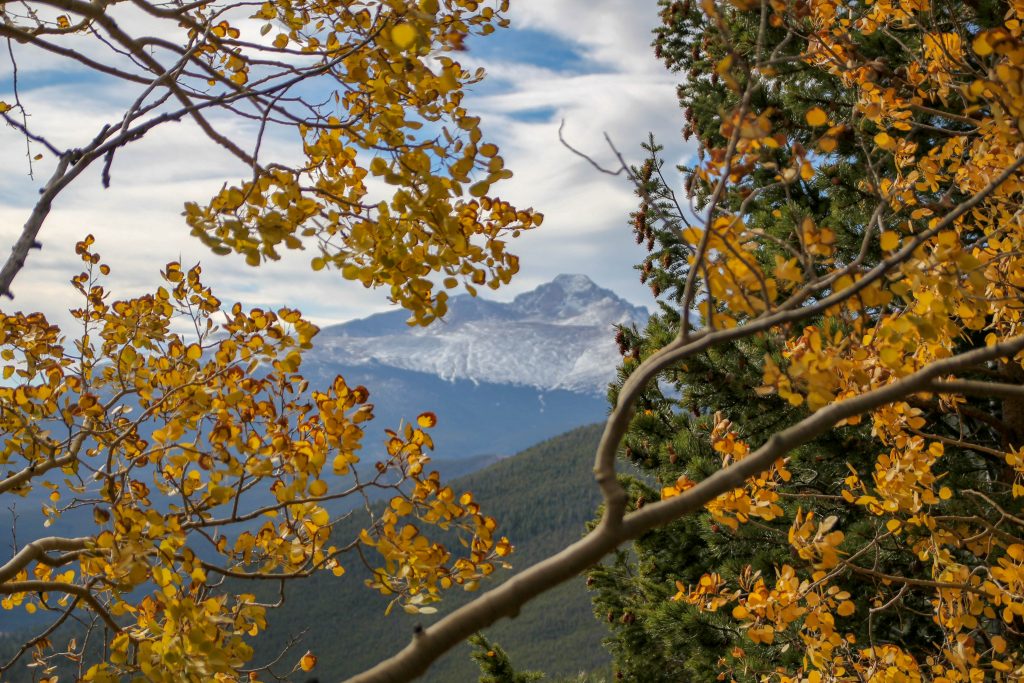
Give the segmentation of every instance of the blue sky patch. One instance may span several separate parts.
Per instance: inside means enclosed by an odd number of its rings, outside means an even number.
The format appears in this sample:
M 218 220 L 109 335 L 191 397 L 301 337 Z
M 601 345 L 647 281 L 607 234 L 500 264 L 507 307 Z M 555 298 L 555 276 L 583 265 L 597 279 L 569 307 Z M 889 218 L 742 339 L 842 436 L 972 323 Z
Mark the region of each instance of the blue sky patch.
M 542 123 L 550 121 L 555 117 L 557 110 L 555 107 L 538 107 L 534 108 L 508 112 L 507 116 L 513 120 L 525 123 Z
M 473 56 L 482 60 L 496 62 L 515 63 L 548 69 L 562 73 L 572 73 L 581 74 L 598 72 L 594 65 L 576 45 L 559 37 L 552 33 L 533 29 L 519 29 L 511 28 L 496 31 L 493 35 L 482 37 L 475 36 L 466 43 Z

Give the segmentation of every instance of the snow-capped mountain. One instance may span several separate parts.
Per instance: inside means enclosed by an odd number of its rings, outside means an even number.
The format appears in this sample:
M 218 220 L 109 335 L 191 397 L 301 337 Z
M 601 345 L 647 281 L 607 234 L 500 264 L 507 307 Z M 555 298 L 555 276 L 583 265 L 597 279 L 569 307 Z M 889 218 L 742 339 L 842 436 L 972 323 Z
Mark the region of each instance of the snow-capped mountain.
M 388 312 L 324 329 L 317 338 L 312 357 L 351 367 L 373 365 L 425 373 L 450 381 L 460 380 L 534 388 L 543 391 L 561 390 L 603 396 L 620 359 L 614 340 L 613 324 L 634 322 L 641 326 L 648 318 L 648 312 L 601 288 L 584 275 L 560 275 L 553 280 L 504 303 L 462 295 L 451 298 L 447 317 L 425 328 L 410 328 L 405 322 L 407 315 L 401 311 Z

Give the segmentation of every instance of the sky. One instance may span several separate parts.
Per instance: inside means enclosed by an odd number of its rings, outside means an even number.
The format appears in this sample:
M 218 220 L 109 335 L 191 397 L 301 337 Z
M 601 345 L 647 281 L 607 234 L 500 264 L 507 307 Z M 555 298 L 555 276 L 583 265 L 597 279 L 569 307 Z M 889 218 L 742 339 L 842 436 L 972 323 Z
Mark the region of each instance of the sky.
M 640 144 L 653 131 L 674 163 L 684 162 L 693 151 L 683 145 L 679 134 L 682 122 L 674 93 L 680 76 L 668 73 L 652 54 L 650 31 L 657 21 L 656 0 L 512 0 L 510 29 L 472 41 L 460 61 L 487 69 L 487 78 L 467 95 L 466 107 L 481 118 L 485 136 L 498 144 L 514 177 L 498 185 L 498 194 L 518 206 L 531 206 L 545 214 L 544 225 L 511 242 L 508 250 L 520 256 L 520 272 L 508 287 L 484 295 L 505 301 L 563 273 L 583 273 L 634 303 L 650 307 L 653 302 L 632 267 L 646 253 L 634 243 L 627 216 L 637 203 L 627 179 L 602 174 L 558 143 L 558 127 L 563 120 L 566 139 L 598 161 L 613 167 L 615 160 L 604 139 L 606 133 L 629 162 L 642 159 Z M 222 300 L 264 307 L 295 306 L 322 327 L 391 308 L 385 293 L 343 280 L 337 271 L 310 271 L 310 252 L 289 252 L 283 260 L 252 269 L 237 256 L 216 257 L 191 236 L 180 214 L 185 200 L 205 201 L 225 183 L 243 176 L 234 160 L 210 145 L 198 130 L 185 123 L 166 127 L 117 153 L 110 189 L 102 189 L 97 168 L 84 174 L 60 195 L 39 237 L 44 249 L 32 252 L 26 267 L 14 282 L 15 301 L 0 302 L 0 310 L 43 311 L 53 321 L 67 324 L 67 309 L 78 303 L 68 281 L 80 268 L 72 247 L 87 231 L 97 236 L 97 248 L 113 271 L 109 284 L 118 298 L 150 291 L 160 284 L 158 270 L 169 260 L 203 264 L 204 279 Z M 20 96 L 36 125 L 58 142 L 76 147 L 88 141 L 103 123 L 116 117 L 132 94 L 121 86 L 97 79 L 81 80 L 54 60 L 16 45 Z M 35 178 L 29 178 L 24 139 L 14 129 L 0 128 L 0 150 L 4 172 L 0 177 L 0 250 L 5 254 L 18 236 L 38 190 L 53 167 L 49 158 L 34 163 Z M 12 75 L 10 64 L 0 58 L 0 100 L 11 101 Z M 287 140 L 270 140 L 284 149 Z

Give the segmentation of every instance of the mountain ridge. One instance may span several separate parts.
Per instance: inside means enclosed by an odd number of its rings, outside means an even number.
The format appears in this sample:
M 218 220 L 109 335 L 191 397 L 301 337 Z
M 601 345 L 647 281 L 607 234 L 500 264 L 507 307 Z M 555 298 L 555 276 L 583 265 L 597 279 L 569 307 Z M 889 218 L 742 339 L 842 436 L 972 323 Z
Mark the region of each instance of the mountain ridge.
M 646 308 L 632 304 L 607 289 L 601 288 L 584 274 L 562 274 L 506 303 L 465 295 L 451 297 L 447 317 L 427 328 L 409 328 L 403 311 L 386 312 L 323 329 L 311 354 L 316 359 L 328 356 L 347 366 L 367 366 L 372 364 L 431 374 L 451 382 L 458 380 L 531 387 L 541 391 L 563 390 L 602 397 L 620 359 L 612 334 L 614 324 L 644 324 L 649 314 Z

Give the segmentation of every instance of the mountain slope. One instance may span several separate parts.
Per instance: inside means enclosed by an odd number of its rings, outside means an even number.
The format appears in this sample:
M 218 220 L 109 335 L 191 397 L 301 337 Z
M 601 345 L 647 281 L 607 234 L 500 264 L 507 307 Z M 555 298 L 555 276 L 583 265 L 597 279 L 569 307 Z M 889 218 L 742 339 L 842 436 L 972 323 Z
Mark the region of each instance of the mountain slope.
M 598 425 L 571 431 L 454 482 L 456 491 L 471 490 L 486 512 L 498 519 L 500 533 L 507 534 L 517 547 L 510 559 L 516 569 L 525 568 L 580 537 L 586 522 L 594 517 L 600 494 L 592 480 L 592 457 L 601 433 Z M 353 565 L 344 577 L 321 576 L 292 586 L 284 606 L 270 614 L 271 630 L 257 642 L 257 650 L 266 660 L 275 657 L 293 635 L 307 631 L 294 656 L 283 659 L 290 663 L 309 647 L 320 661 L 314 673 L 323 680 L 336 680 L 358 672 L 406 645 L 416 623 L 428 624 L 473 598 L 475 593 L 448 591 L 435 616 L 410 616 L 397 610 L 385 618 L 386 599 L 361 585 L 366 573 Z M 486 633 L 508 651 L 518 668 L 542 670 L 554 675 L 593 670 L 609 660 L 599 644 L 606 631 L 595 618 L 581 577 L 555 589 L 528 605 L 515 620 L 504 620 Z M 450 683 L 475 681 L 479 672 L 469 658 L 469 646 L 462 645 L 435 664 L 423 680 Z M 338 539 L 350 538 L 356 528 L 338 528 Z M 501 570 L 494 577 L 499 583 L 515 573 Z
M 378 364 L 353 365 L 342 355 L 326 363 L 319 354 L 311 354 L 302 367 L 311 387 L 329 385 L 337 374 L 342 374 L 350 386 L 364 385 L 369 391 L 376 419 L 364 425 L 366 435 L 361 456 L 364 461 L 372 462 L 384 454 L 385 428 L 397 429 L 402 421 L 409 422 L 425 410 L 437 414 L 438 423 L 431 433 L 437 449 L 434 456 L 439 460 L 458 460 L 481 455 L 507 456 L 574 427 L 604 419 L 608 403 L 603 397 L 564 390 L 539 391 L 535 388 L 462 379 L 447 381 L 435 375 Z
M 451 483 L 456 491 L 472 491 L 486 513 L 498 519 L 500 533 L 508 535 L 517 548 L 510 557 L 514 570 L 500 570 L 482 588 L 490 588 L 579 538 L 587 522 L 595 516 L 600 497 L 592 478 L 592 462 L 602 426 L 592 425 L 568 432 Z M 257 638 L 255 664 L 275 659 L 293 637 L 305 634 L 273 669 L 280 675 L 288 671 L 308 647 L 320 660 L 311 675 L 323 680 L 338 680 L 359 672 L 399 650 L 408 642 L 416 623 L 428 624 L 478 595 L 455 590 L 447 592 L 436 615 L 413 617 L 397 609 L 385 618 L 387 599 L 362 585 L 367 573 L 353 556 L 346 564 L 348 571 L 342 578 L 323 573 L 288 585 L 284 606 L 268 612 L 269 630 Z M 543 595 L 525 607 L 515 620 L 503 620 L 487 631 L 487 635 L 507 650 L 518 668 L 540 670 L 555 676 L 595 670 L 610 661 L 600 644 L 607 631 L 593 616 L 588 593 L 581 576 Z M 465 643 L 439 660 L 421 680 L 436 683 L 476 682 L 479 671 L 469 657 L 470 648 Z M 0 636 L 0 661 L 6 661 L 26 639 L 36 634 L 35 630 Z M 257 593 L 268 602 L 278 601 L 276 586 L 247 582 L 236 590 Z M 35 679 L 34 669 L 25 668 L 24 663 L 3 677 L 9 683 L 26 683 Z M 360 516 L 335 528 L 336 539 L 345 540 L 358 535 Z M 60 647 L 72 636 L 82 637 L 81 629 L 73 625 L 50 637 Z M 73 680 L 70 667 L 61 666 L 61 680 Z M 15 628 L 0 620 L 0 632 Z M 290 680 L 303 681 L 309 677 L 299 674 Z

